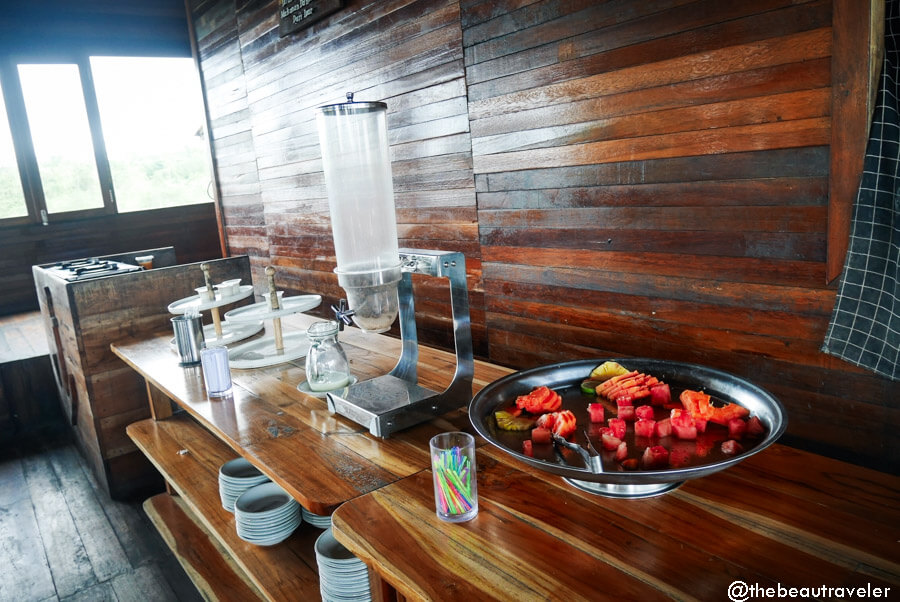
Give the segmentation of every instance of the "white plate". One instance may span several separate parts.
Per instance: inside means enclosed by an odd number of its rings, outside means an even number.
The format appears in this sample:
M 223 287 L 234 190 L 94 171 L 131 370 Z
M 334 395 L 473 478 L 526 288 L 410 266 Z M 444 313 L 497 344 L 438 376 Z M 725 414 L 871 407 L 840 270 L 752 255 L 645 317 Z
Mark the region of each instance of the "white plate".
M 236 527 L 239 534 L 251 536 L 262 537 L 273 536 L 285 530 L 295 530 L 302 522 L 299 516 L 289 516 L 276 523 L 270 525 L 260 526 L 253 524 L 246 524 L 242 521 L 237 521 Z
M 221 306 L 241 300 L 253 294 L 253 285 L 243 285 L 238 288 L 237 294 L 228 296 L 224 296 L 217 294 L 214 301 L 196 294 L 179 300 L 172 303 L 167 308 L 170 313 L 177 314 L 184 314 L 189 310 L 194 309 L 201 311 Z
M 361 562 L 360 560 L 334 538 L 332 529 L 328 528 L 316 539 L 315 550 L 317 559 L 325 561 L 325 564 L 343 564 Z
M 292 533 L 292 531 L 287 531 L 276 536 L 265 538 L 246 537 L 241 537 L 242 540 L 255 545 L 264 546 L 271 546 L 280 543 L 289 537 Z
M 292 504 L 288 504 L 283 509 L 274 510 L 269 513 L 251 513 L 243 512 L 236 508 L 235 513 L 236 519 L 239 525 L 243 525 L 251 528 L 266 529 L 277 527 L 287 521 L 301 520 L 301 516 L 297 507 Z
M 301 507 L 302 518 L 304 522 L 306 522 L 319 529 L 328 529 L 331 525 L 331 515 L 320 515 L 314 514 Z
M 239 457 L 226 462 L 220 467 L 219 471 L 220 479 L 226 479 L 241 480 L 251 478 L 256 478 L 264 476 L 259 469 L 243 457 Z
M 236 502 L 236 510 L 246 514 L 263 515 L 276 511 L 282 511 L 293 502 L 297 503 L 278 484 L 270 482 L 254 486 L 242 494 Z
M 268 320 L 306 311 L 314 308 L 321 304 L 321 295 L 299 295 L 281 299 L 281 307 L 277 310 L 272 310 L 266 301 L 256 303 L 231 310 L 225 314 L 225 319 L 232 321 L 249 321 Z
M 250 322 L 244 323 L 230 323 L 223 321 L 221 325 L 222 327 L 222 338 L 216 335 L 214 324 L 208 324 L 203 327 L 204 337 L 204 344 L 207 346 L 219 346 L 228 345 L 247 338 L 254 335 L 263 330 L 264 326 L 263 322 L 254 323 Z M 177 348 L 175 338 L 169 339 L 169 344 L 173 351 L 177 352 Z
M 249 369 L 275 365 L 299 359 L 306 356 L 309 348 L 309 341 L 305 332 L 294 332 L 284 334 L 282 338 L 283 348 L 280 352 L 276 351 L 274 336 L 267 336 L 242 343 L 229 349 L 229 366 L 234 369 Z

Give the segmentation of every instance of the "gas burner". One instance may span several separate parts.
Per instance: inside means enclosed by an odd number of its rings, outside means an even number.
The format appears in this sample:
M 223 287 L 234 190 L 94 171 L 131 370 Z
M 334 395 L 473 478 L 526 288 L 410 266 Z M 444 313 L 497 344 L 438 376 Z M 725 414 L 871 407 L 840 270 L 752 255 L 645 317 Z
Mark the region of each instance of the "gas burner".
M 67 281 L 78 281 L 132 272 L 142 270 L 140 266 L 109 260 L 103 260 L 96 258 L 81 259 L 59 262 L 47 268 L 54 275 Z

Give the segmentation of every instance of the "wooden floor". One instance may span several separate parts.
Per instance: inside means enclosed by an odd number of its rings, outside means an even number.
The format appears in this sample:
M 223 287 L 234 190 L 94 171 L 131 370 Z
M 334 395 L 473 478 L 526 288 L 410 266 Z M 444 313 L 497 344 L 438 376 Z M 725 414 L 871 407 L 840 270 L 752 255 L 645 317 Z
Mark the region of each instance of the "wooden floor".
M 49 354 L 49 348 L 47 336 L 42 317 L 40 311 L 4 316 L 0 316 L 0 363 L 20 360 Z
M 33 446 L 39 449 L 0 452 L 0 602 L 57 601 L 127 601 L 144 602 L 201 600 L 200 596 L 143 512 L 139 501 L 127 503 L 110 500 L 98 486 L 74 445 L 67 442 L 52 444 L 44 442 Z

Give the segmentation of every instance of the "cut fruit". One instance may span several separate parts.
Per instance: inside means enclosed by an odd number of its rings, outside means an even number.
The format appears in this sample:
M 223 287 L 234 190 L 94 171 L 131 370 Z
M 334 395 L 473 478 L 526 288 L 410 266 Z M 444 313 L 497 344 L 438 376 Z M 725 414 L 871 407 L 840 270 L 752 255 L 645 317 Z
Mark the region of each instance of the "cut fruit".
M 593 369 L 589 377 L 592 380 L 603 382 L 613 377 L 628 373 L 628 370 L 616 362 L 607 361 Z
M 499 429 L 509 431 L 523 431 L 531 429 L 534 425 L 535 419 L 522 416 L 516 416 L 509 412 L 501 410 L 494 413 L 495 420 Z

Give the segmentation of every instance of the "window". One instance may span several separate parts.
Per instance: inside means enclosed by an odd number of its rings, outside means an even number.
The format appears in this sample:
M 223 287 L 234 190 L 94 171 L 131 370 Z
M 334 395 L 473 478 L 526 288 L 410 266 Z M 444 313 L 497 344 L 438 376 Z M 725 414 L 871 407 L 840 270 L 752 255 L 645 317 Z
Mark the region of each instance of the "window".
M 74 64 L 26 65 L 17 66 L 33 145 L 43 190 L 47 212 L 51 214 L 104 207 L 78 67 Z
M 209 172 L 208 149 L 204 134 L 205 115 L 198 76 L 192 60 L 173 58 L 145 58 L 91 57 L 90 62 L 108 159 L 119 212 L 190 204 L 208 201 Z
M 10 220 L 44 222 L 103 213 L 129 212 L 211 201 L 211 166 L 205 132 L 205 116 L 198 74 L 192 58 L 97 57 L 37 64 L 28 62 L 0 64 L 0 81 L 4 86 L 6 105 L 0 103 L 0 223 Z
M 18 169 L 11 133 L 6 120 L 0 118 L 0 220 L 8 218 L 23 217 L 28 214 L 24 195 Z M 2 86 L 0 86 L 0 109 L 5 115 L 6 109 L 2 93 Z

